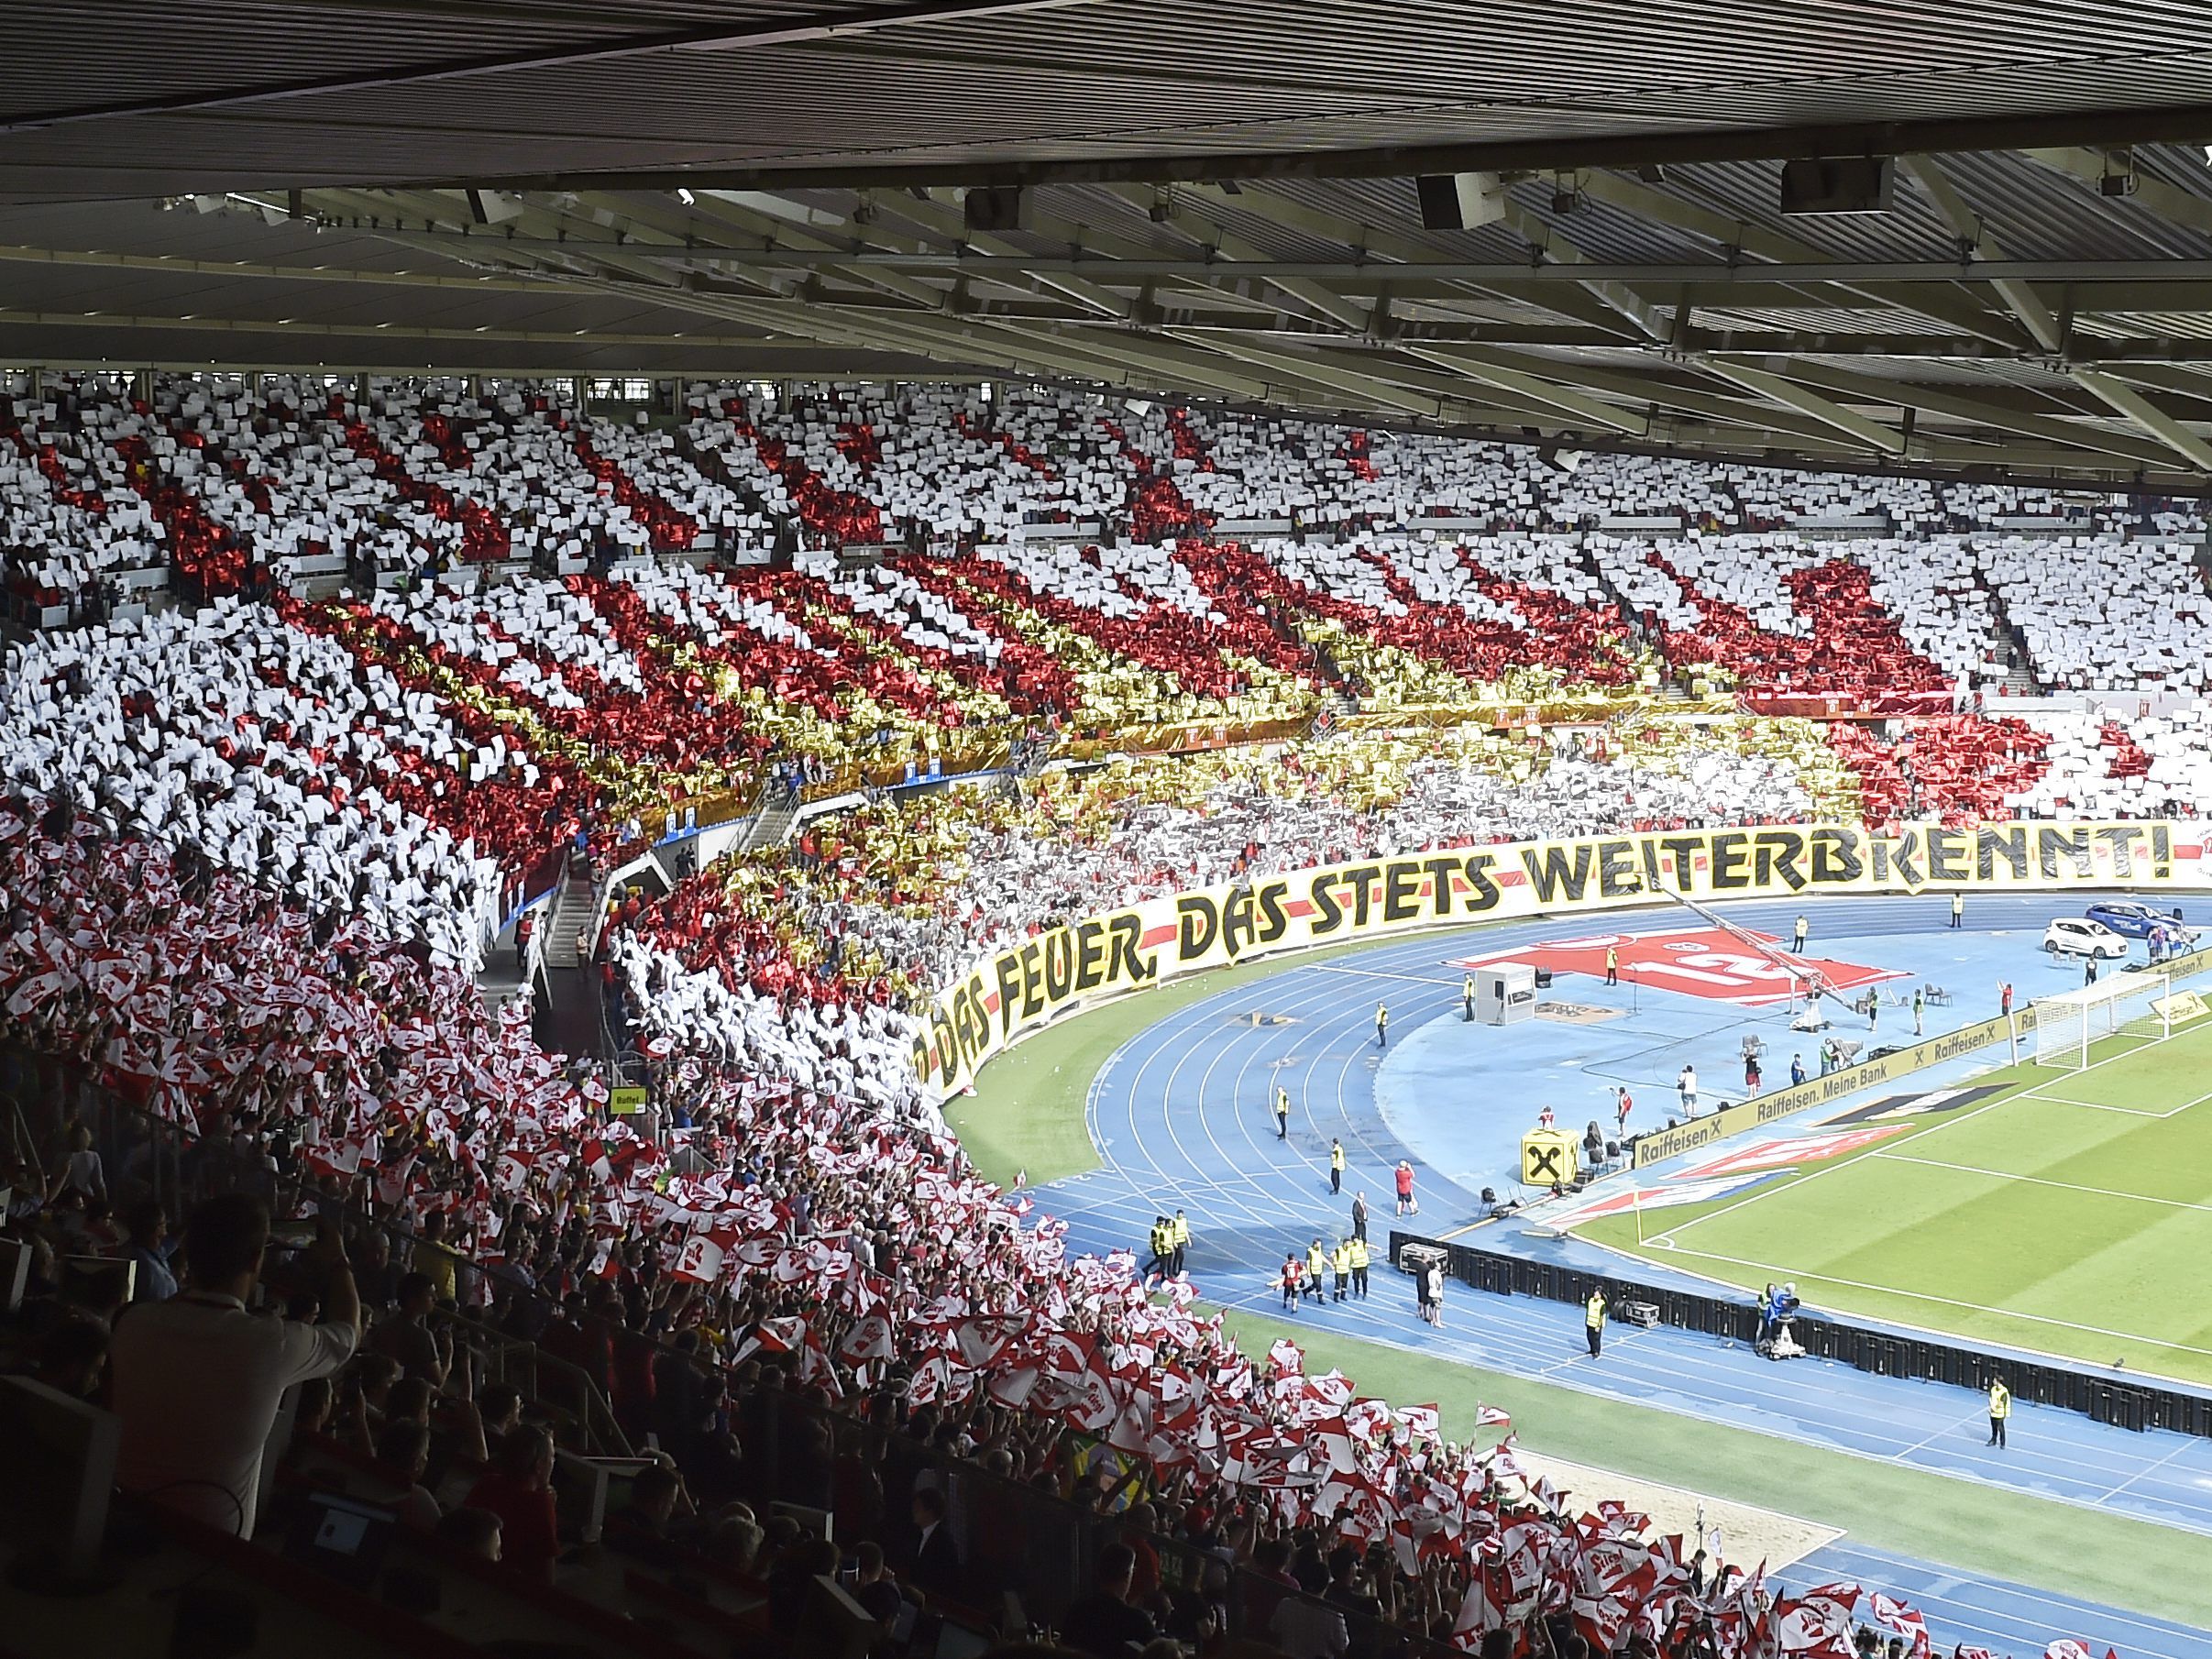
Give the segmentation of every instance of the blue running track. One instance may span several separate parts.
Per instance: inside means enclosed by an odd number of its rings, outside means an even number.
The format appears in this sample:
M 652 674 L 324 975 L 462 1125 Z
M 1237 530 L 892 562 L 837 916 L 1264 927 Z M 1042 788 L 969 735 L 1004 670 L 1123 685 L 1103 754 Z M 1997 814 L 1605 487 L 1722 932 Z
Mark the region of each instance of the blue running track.
M 1565 975 L 1549 994 L 1612 1013 L 1603 1023 L 1491 1027 L 1460 1020 L 1461 957 L 1593 933 L 1588 916 L 1426 935 L 1302 965 L 1189 1004 L 1124 1043 L 1091 1083 L 1086 1117 L 1102 1168 L 1039 1190 L 1040 1206 L 1067 1220 L 1077 1250 L 1140 1247 L 1154 1214 L 1185 1208 L 1194 1230 L 1189 1269 L 1203 1295 L 1225 1307 L 1274 1308 L 1274 1273 L 1287 1248 L 1347 1232 L 1350 1193 L 1366 1192 L 1378 1247 L 1392 1225 L 1394 1165 L 1414 1165 L 1422 1232 L 1436 1236 L 1474 1221 L 1481 1185 L 1505 1186 L 1520 1136 L 1552 1101 L 1561 1126 L 1577 1132 L 1618 1082 L 1638 1098 L 1633 1126 L 1652 1127 L 1673 1107 L 1674 1075 L 1687 1058 L 1699 1066 L 1704 1107 L 1742 1093 L 1740 1042 L 1751 1031 L 1767 1039 L 1769 1084 L 1804 1038 L 1787 1030 L 1787 1014 Z M 1418 1322 L 1403 1279 L 1379 1272 L 1371 1300 L 1301 1314 L 1337 1333 L 1862 1456 L 2212 1535 L 2212 1442 L 2165 1433 L 2136 1434 L 2051 1407 L 2017 1406 L 2008 1452 L 1989 1451 L 1980 1395 L 1941 1384 L 1877 1378 L 1829 1361 L 1766 1362 L 1734 1346 L 1687 1331 L 1615 1329 L 1600 1361 L 1584 1354 L 1579 1308 L 1459 1290 L 1438 1333 Z M 1993 1014 L 1997 978 L 2013 979 L 2020 1001 L 2075 981 L 2035 950 L 2045 921 L 2073 907 L 2046 896 L 1970 898 L 1967 930 L 1951 931 L 1945 897 L 1738 904 L 1725 912 L 1738 925 L 1785 937 L 1800 911 L 1812 917 L 1813 952 L 1903 972 L 1896 984 L 1955 983 L 1954 1005 L 1928 1012 L 1930 1035 Z M 1943 1646 L 1962 1641 L 2017 1654 L 2068 1633 L 2133 1658 L 2212 1659 L 2212 1636 L 2045 1590 L 1972 1580 L 1837 1541 L 1792 1570 L 1786 1582 L 1857 1576 L 1916 1596 Z M 1602 919 L 1595 928 L 1653 933 L 1693 919 L 1648 912 Z M 1289 1139 L 1278 1140 L 1269 1105 L 1279 1081 L 1294 1101 Z M 1330 1139 L 1348 1154 L 1343 1196 L 1328 1191 Z M 1885 1011 L 1879 1041 L 1910 1041 L 1909 1016 Z M 1389 1049 L 1375 1044 L 1376 1001 L 1391 1006 Z M 1924 1075 L 1951 1082 L 1985 1059 Z

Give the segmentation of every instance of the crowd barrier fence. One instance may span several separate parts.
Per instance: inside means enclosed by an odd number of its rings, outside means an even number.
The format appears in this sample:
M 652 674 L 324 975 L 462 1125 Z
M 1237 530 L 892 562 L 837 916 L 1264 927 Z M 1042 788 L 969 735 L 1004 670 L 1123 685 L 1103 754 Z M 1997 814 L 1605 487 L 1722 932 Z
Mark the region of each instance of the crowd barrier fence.
M 1875 1375 L 1924 1380 L 1983 1391 L 2000 1377 L 2016 1399 L 2065 1409 L 2135 1431 L 2163 1429 L 2212 1439 L 2212 1395 L 2147 1378 L 2123 1377 L 2062 1361 L 2023 1358 L 1940 1335 L 1879 1329 L 1837 1318 L 1799 1313 L 1793 1320 L 1793 1335 L 1811 1357 L 1832 1359 Z M 1613 1319 L 1633 1302 L 1653 1307 L 1659 1325 L 1707 1335 L 1750 1351 L 1758 1335 L 1759 1313 L 1751 1291 L 1726 1294 L 1662 1287 L 1635 1278 L 1633 1269 L 1601 1273 L 1394 1230 L 1389 1236 L 1390 1262 L 1401 1266 L 1406 1246 L 1441 1252 L 1448 1276 L 1478 1291 L 1582 1305 L 1594 1289 L 1603 1291 Z

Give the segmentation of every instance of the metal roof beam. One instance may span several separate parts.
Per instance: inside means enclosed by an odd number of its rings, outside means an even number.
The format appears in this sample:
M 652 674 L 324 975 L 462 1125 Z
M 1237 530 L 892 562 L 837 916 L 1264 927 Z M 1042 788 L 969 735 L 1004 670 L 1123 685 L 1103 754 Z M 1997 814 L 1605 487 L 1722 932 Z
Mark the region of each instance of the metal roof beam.
M 2184 458 L 2199 473 L 2212 474 L 2212 445 L 2136 389 L 2102 373 L 2079 368 L 2073 373 L 2075 380 L 2138 427 Z
M 1963 245 L 1978 262 L 2004 260 L 2005 254 L 1978 216 L 1972 212 L 1934 158 L 1909 158 L 1904 164 Z M 2017 279 L 1995 278 L 1992 286 L 2034 338 L 2046 351 L 2058 352 L 2063 338 L 2057 319 L 2027 281 Z
M 1793 412 L 1722 395 L 1659 375 L 1523 352 L 1458 348 L 1452 354 L 1463 363 L 1476 362 L 1530 374 L 1623 399 L 1701 415 L 1800 442 L 1836 443 L 1832 427 Z
M 2212 236 L 2212 202 L 2174 187 L 2155 175 L 2137 170 L 2132 198 L 2140 206 L 2179 226 Z M 2049 170 L 2096 186 L 2108 171 L 2104 154 L 2096 148 L 2025 148 L 2026 156 Z
M 1163 222 L 1179 233 L 1233 264 L 1265 258 L 1263 252 L 1216 224 L 1170 199 Z M 1297 277 L 1268 278 L 1274 286 L 1355 334 L 1367 333 L 1373 319 L 1370 309 L 1352 302 L 1310 280 Z M 1112 192 L 1141 211 L 1150 211 L 1150 195 L 1118 189 Z
M 1949 390 L 1874 377 L 1851 370 L 1799 360 L 1789 363 L 1788 375 L 1801 383 L 1821 387 L 1847 398 L 1905 406 L 1952 417 L 1997 431 L 2126 458 L 2141 465 L 2171 465 L 2171 456 L 2162 444 L 2151 444 L 2119 432 L 2109 423 L 2096 421 L 2074 422 L 1992 403 Z
M 1370 282 L 1378 289 L 1403 281 L 1408 274 L 1422 280 L 1436 263 L 1436 251 L 1416 239 L 1361 222 L 1311 208 L 1268 191 L 1254 188 L 1233 192 L 1215 183 L 1181 187 L 1206 202 L 1255 214 L 1283 228 L 1339 241 L 1360 256 L 1362 287 Z M 1644 339 L 1649 334 L 1640 322 L 1623 329 L 1619 308 L 1579 285 L 1574 290 L 1553 284 L 1541 290 L 1529 302 L 1570 320 L 1604 329 L 1618 339 Z M 1499 291 L 1475 283 L 1446 279 L 1445 290 L 1488 297 Z M 1373 255 L 1396 263 L 1381 266 L 1366 258 Z
M 1782 376 L 1723 358 L 1701 358 L 1700 367 L 1744 389 L 1802 412 L 1880 453 L 1903 457 L 1909 445 L 1902 433 L 1861 415 Z
M 1607 401 L 1523 369 L 1502 366 L 1491 360 L 1437 347 L 1404 346 L 1404 354 L 1483 383 L 1627 435 L 1639 437 L 1648 434 L 1650 423 L 1641 412 L 1623 409 Z
M 900 4 L 795 22 L 765 21 L 733 29 L 726 25 L 637 33 L 556 47 L 445 60 L 355 73 L 90 105 L 69 106 L 0 119 L 0 135 L 105 120 L 215 111 L 252 104 L 330 96 L 495 74 L 530 74 L 667 52 L 757 49 L 832 39 L 904 27 L 976 19 L 1088 4 L 1090 0 L 909 0 Z
M 978 254 L 952 247 L 918 250 L 872 250 L 853 236 L 834 237 L 737 208 L 732 215 L 776 233 L 756 245 L 719 236 L 712 241 L 616 241 L 611 233 L 595 239 L 632 251 L 701 265 L 803 270 L 837 268 L 995 280 L 1042 273 L 1084 275 L 1099 281 L 1218 278 L 1327 280 L 1373 289 L 1426 282 L 1447 296 L 1454 287 L 1479 287 L 1533 303 L 1549 303 L 1535 289 L 1606 282 L 1689 285 L 1694 303 L 1763 308 L 1912 309 L 1890 289 L 1982 281 L 2059 281 L 2085 286 L 2077 310 L 2106 309 L 2100 287 L 2112 286 L 2116 309 L 2187 309 L 2203 305 L 2212 288 L 2212 258 L 1847 261 L 1820 258 L 1747 264 L 1711 261 L 1615 262 L 1592 260 L 1524 209 L 1527 239 L 1555 260 L 1551 265 L 1436 258 L 1401 262 L 1364 258 L 1306 259 L 1082 252 Z M 529 236 L 469 225 L 440 199 L 436 223 L 422 228 L 464 249 L 506 247 L 521 252 L 556 251 L 574 246 L 577 236 Z M 357 213 L 332 213 L 326 221 L 349 229 L 380 205 L 388 214 L 399 195 L 319 186 L 310 196 L 346 197 L 359 203 Z M 1799 284 L 1848 284 L 1839 295 L 1806 294 Z M 958 233 L 973 247 L 982 239 L 963 229 Z M 608 228 L 571 215 L 570 225 Z
M 526 177 L 529 188 L 579 188 L 587 184 L 673 189 L 678 184 L 770 188 L 849 188 L 980 185 L 1137 184 L 1299 178 L 1376 179 L 1470 171 L 1539 172 L 1852 155 L 1895 156 L 2022 149 L 2036 145 L 2195 143 L 2212 142 L 2212 103 L 2202 101 L 2126 109 L 2091 109 L 1867 122 L 1650 130 L 1483 141 L 1317 149 L 1272 149 L 1022 160 L 963 159 L 820 166 L 783 163 L 621 171 L 582 170 Z
M 961 208 L 929 197 L 919 199 L 906 192 L 897 192 L 885 202 L 871 203 L 879 214 L 886 211 L 927 231 L 942 236 L 965 236 L 971 246 L 990 256 L 1017 256 L 1020 249 L 1006 239 L 966 230 Z M 1106 290 L 1087 278 L 1065 276 L 1055 273 L 1030 273 L 1033 283 L 1100 314 L 1128 321 L 1135 313 L 1134 302 Z
M 1324 361 L 1309 355 L 1270 351 L 1243 341 L 1223 342 L 1206 341 L 1205 346 L 1236 360 L 1363 399 L 1367 406 L 1377 411 L 1389 411 L 1433 421 L 1450 420 L 1444 399 L 1418 395 L 1374 376 Z
M 1825 259 L 1821 249 L 1799 239 L 1722 214 L 1615 172 L 1598 171 L 1578 181 L 1579 189 L 1617 207 L 1782 266 L 1808 267 L 1804 276 L 1785 279 L 1849 285 L 1868 297 L 1945 323 L 1966 333 L 2016 345 L 2024 339 L 2010 324 L 1999 324 L 1970 297 L 1870 287 L 1871 280 L 1848 275 Z M 1778 280 L 1774 270 L 1751 267 L 1752 275 L 1762 280 Z M 1965 274 L 1954 266 L 1935 280 L 1955 281 Z M 1931 275 L 1943 270 L 1940 266 L 1924 267 Z M 1832 268 L 1826 273 L 1817 269 L 1825 262 Z

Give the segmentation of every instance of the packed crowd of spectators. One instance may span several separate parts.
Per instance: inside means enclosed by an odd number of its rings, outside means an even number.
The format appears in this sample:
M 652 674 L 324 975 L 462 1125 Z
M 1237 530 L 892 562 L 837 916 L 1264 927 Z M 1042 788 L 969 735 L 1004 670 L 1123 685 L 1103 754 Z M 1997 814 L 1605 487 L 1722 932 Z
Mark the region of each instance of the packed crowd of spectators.
M 693 1553 L 775 1583 L 813 1556 L 795 1530 L 762 1524 L 770 1497 L 835 1511 L 841 1533 L 894 1552 L 886 1595 L 946 1604 L 986 1597 L 1010 1564 L 976 1489 L 930 1472 L 946 1457 L 1121 1520 L 1090 1579 L 1110 1607 L 1066 1610 L 1072 1639 L 1104 1654 L 1227 1616 L 1229 1568 L 1272 1588 L 1259 1634 L 1294 1653 L 1333 1654 L 1390 1624 L 1471 1648 L 1550 1608 L 1545 1640 L 1608 1651 L 1746 1653 L 1781 1631 L 1788 1652 L 1840 1652 L 1860 1594 L 1833 1586 L 1794 1598 L 1610 1504 L 1582 1510 L 1499 1445 L 1446 1443 L 1433 1409 L 1361 1401 L 1339 1373 L 1311 1374 L 1288 1343 L 1256 1359 L 1195 1310 L 1186 1278 L 1148 1287 L 1129 1253 L 1069 1259 L 1059 1225 L 974 1176 L 954 1143 L 921 1115 L 797 1086 L 744 1060 L 679 1049 L 659 1056 L 655 1135 L 606 1117 L 510 1019 L 490 1026 L 465 977 L 391 950 L 360 928 L 277 907 L 226 873 L 73 819 L 66 808 L 17 798 L 0 816 L 10 951 L 0 972 L 13 1037 L 84 1064 L 299 1206 L 386 1217 L 414 1241 L 404 1264 L 372 1245 L 352 1262 L 331 1227 L 273 1276 L 274 1304 L 309 1324 L 245 1319 L 259 1291 L 270 1220 L 246 1193 L 204 1204 L 186 1225 L 182 1285 L 164 1213 L 148 1204 L 153 1125 L 111 1130 L 112 1170 L 83 1124 L 65 1120 L 9 1174 L 27 1194 L 8 1220 L 50 1292 L 61 1256 L 109 1253 L 142 1266 L 130 1294 L 162 1310 L 46 1303 L 22 1328 L 24 1366 L 123 1418 L 122 1482 L 224 1530 L 254 1533 L 260 1440 L 239 1427 L 301 1384 L 296 1441 L 372 1462 L 405 1522 L 558 1593 L 566 1572 L 549 1485 L 557 1443 L 575 1420 L 477 1381 L 437 1309 L 469 1311 L 583 1370 L 634 1444 L 657 1445 L 666 1474 L 640 1477 L 608 1533 L 611 1548 Z M 473 1477 L 453 1514 L 423 1482 L 431 1459 Z M 227 1390 L 174 1367 L 220 1351 L 246 1382 Z M 850 1470 L 839 1456 L 838 1423 L 884 1434 Z M 1198 1569 L 1172 1586 L 1161 1579 L 1156 1545 L 1191 1554 Z
M 0 399 L 0 555 L 41 604 L 157 565 L 194 605 L 44 633 L 9 657 L 0 768 L 24 792 L 0 806 L 0 1005 L 15 1041 L 83 1069 L 157 1118 L 419 1236 L 414 1261 L 361 1289 L 369 1347 L 319 1338 L 297 1357 L 339 1379 L 307 1409 L 308 1428 L 418 1479 L 433 1454 L 485 1469 L 454 1538 L 551 1580 L 545 1423 L 478 1392 L 430 1335 L 436 1303 L 484 1313 L 585 1368 L 632 1435 L 658 1441 L 681 1484 L 648 1483 L 641 1527 L 694 1510 L 687 1543 L 798 1571 L 803 1543 L 765 1534 L 752 1475 L 796 1398 L 1100 1508 L 1145 1493 L 1091 1612 L 1135 1637 L 1198 1618 L 1143 1565 L 1152 1536 L 1470 1647 L 1547 1596 L 1567 1603 L 1566 1644 L 1838 1652 L 1857 1592 L 1775 1599 L 1603 1505 L 1584 1514 L 1515 1475 L 1512 1451 L 1447 1444 L 1421 1407 L 1392 1412 L 1286 1352 L 1242 1356 L 1180 1278 L 1149 1289 L 1129 1256 L 1069 1260 L 1058 1227 L 975 1177 L 911 1073 L 918 1003 L 976 954 L 1077 912 L 1336 859 L 1485 840 L 1711 822 L 2204 812 L 2212 802 L 2212 730 L 2194 708 L 1995 714 L 1970 695 L 2019 632 L 2032 659 L 2088 689 L 2195 687 L 2203 582 L 2173 537 L 2195 522 L 2172 503 L 2074 504 L 1627 457 L 1579 457 L 1037 393 L 696 390 L 674 434 L 596 423 L 547 390 L 383 382 L 371 394 L 272 377 L 253 390 L 163 379 L 143 407 L 85 381 Z M 606 1086 L 531 1040 L 526 994 L 489 1017 L 468 974 L 546 860 L 651 839 L 698 801 L 778 775 L 840 788 L 927 773 L 978 739 L 1108 754 L 1142 733 L 1194 725 L 1248 741 L 1213 753 L 1043 770 L 1016 788 L 864 801 L 619 912 L 601 949 L 618 1015 L 650 1070 L 655 1119 L 609 1116 Z M 174 1278 L 135 1144 L 97 1150 L 67 1122 L 15 1176 L 49 1277 L 60 1246 L 131 1256 L 150 1295 Z M 911 1478 L 877 1506 L 908 1592 L 985 1591 L 982 1518 Z M 2079 588 L 1986 529 L 2039 510 L 2078 518 Z M 188 1269 L 215 1295 L 252 1293 L 256 1220 L 233 1212 Z M 1881 725 L 1661 703 L 1667 689 L 1886 708 Z M 67 1321 L 26 1360 L 80 1394 L 98 1386 L 102 1334 Z M 332 557 L 377 577 L 359 599 L 307 598 L 294 578 Z M 345 1325 L 335 1243 L 292 1292 Z M 224 1474 L 203 1518 L 251 1531 L 252 1504 Z M 753 562 L 783 521 L 815 544 L 773 566 Z M 529 561 L 551 572 L 455 583 L 453 569 Z M 1279 745 L 1339 709 L 1355 725 L 1329 740 Z M 1128 533 L 1051 538 L 1040 527 L 1096 519 Z M 1283 1627 L 1292 1652 L 1342 1652 L 1331 1635 Z M 127 1448 L 141 1487 L 187 1478 Z M 123 1346 L 112 1401 L 137 1419 Z M 1510 709 L 1568 714 L 1537 736 Z
M 1729 720 L 1692 728 L 1655 723 L 1555 741 L 1461 731 L 1414 738 L 1355 736 L 1280 753 L 1247 749 L 1185 758 L 1160 757 L 1040 775 L 1017 794 L 973 789 L 840 811 L 805 824 L 793 845 L 721 860 L 663 900 L 626 913 L 616 952 L 646 1022 L 699 1042 L 723 1019 L 758 1020 L 756 1008 L 710 1015 L 699 999 L 776 997 L 801 985 L 823 1000 L 853 998 L 915 1010 L 930 988 L 948 983 L 977 956 L 1062 920 L 1186 891 L 1365 856 L 1488 841 L 1699 824 L 1856 818 L 1856 795 L 1812 722 Z M 710 987 L 671 997 L 677 966 L 709 977 Z

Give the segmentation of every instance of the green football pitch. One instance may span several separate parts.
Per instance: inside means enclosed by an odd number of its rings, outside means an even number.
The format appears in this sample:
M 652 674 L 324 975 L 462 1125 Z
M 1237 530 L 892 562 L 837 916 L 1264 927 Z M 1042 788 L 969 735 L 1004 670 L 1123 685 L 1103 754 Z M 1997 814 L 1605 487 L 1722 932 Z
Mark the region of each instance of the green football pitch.
M 2212 1259 L 2212 1020 L 2154 1045 L 2117 1038 L 2092 1049 L 2086 1070 L 2016 1065 L 1974 1080 L 2002 1088 L 1944 1114 L 1902 1120 L 1907 1126 L 1857 1154 L 1815 1164 L 1716 1203 L 1607 1216 L 1579 1228 L 1581 1237 L 1685 1271 L 1756 1291 L 1772 1281 L 1794 1281 L 1810 1313 L 1851 1313 L 2095 1364 L 2212 1384 L 2212 1300 L 2203 1293 L 2205 1265 Z

